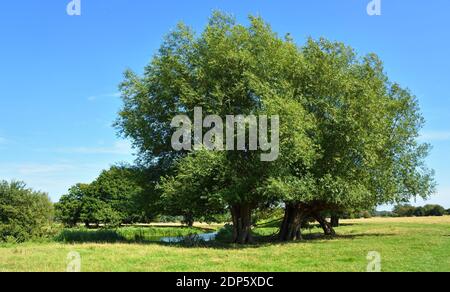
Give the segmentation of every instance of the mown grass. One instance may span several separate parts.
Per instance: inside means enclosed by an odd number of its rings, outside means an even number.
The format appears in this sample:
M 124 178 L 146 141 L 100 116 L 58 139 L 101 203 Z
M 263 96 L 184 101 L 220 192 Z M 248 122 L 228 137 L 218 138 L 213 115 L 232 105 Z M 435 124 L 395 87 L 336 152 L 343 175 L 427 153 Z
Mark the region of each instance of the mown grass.
M 344 221 L 344 225 L 337 229 L 339 236 L 335 238 L 328 238 L 321 236 L 318 228 L 303 232 L 310 240 L 293 243 L 266 243 L 243 247 L 231 244 L 215 244 L 205 247 L 188 248 L 177 245 L 167 245 L 156 243 L 78 243 L 72 244 L 51 242 L 45 243 L 27 243 L 19 245 L 0 245 L 0 271 L 65 271 L 67 263 L 67 254 L 72 251 L 80 252 L 82 262 L 82 271 L 255 271 L 365 271 L 368 263 L 366 256 L 371 251 L 378 251 L 381 255 L 382 271 L 450 271 L 450 216 L 441 218 L 391 219 L 375 219 Z M 273 227 L 256 229 L 258 234 L 269 235 L 275 231 Z

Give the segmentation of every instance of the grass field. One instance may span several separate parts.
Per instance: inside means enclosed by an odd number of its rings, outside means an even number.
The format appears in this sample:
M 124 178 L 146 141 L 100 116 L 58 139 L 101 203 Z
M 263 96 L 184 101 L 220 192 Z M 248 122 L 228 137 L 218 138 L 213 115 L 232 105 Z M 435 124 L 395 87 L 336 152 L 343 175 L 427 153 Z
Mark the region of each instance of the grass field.
M 368 264 L 367 254 L 372 251 L 378 252 L 381 256 L 382 271 L 450 271 L 450 217 L 431 218 L 380 218 L 343 221 L 343 226 L 337 229 L 339 236 L 331 239 L 320 236 L 317 229 L 305 231 L 305 235 L 311 239 L 306 241 L 286 244 L 275 243 L 259 244 L 245 247 L 228 244 L 214 244 L 210 246 L 191 248 L 173 245 L 165 245 L 158 243 L 136 243 L 129 240 L 123 240 L 116 243 L 102 243 L 88 242 L 71 244 L 54 242 L 28 243 L 17 245 L 8 244 L 0 245 L 0 271 L 66 271 L 67 254 L 74 250 L 81 255 L 81 271 L 257 271 L 365 271 Z M 256 231 L 262 234 L 270 234 L 276 230 L 272 228 L 261 228 Z M 153 227 L 163 229 L 171 227 Z M 204 228 L 209 226 L 199 226 Z

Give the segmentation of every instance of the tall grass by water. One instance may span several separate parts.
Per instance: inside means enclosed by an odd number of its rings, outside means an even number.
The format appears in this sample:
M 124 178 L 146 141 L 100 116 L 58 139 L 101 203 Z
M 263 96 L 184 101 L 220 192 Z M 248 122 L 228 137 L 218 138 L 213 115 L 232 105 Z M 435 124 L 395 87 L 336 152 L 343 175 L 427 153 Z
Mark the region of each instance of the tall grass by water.
M 183 237 L 189 235 L 205 233 L 209 231 L 208 229 L 183 227 L 166 227 L 162 228 L 158 227 L 122 227 L 124 228 L 106 229 L 89 229 L 85 228 L 67 229 L 62 230 L 61 233 L 56 236 L 55 240 L 59 242 L 68 243 L 144 243 L 159 242 L 162 238 L 169 237 Z

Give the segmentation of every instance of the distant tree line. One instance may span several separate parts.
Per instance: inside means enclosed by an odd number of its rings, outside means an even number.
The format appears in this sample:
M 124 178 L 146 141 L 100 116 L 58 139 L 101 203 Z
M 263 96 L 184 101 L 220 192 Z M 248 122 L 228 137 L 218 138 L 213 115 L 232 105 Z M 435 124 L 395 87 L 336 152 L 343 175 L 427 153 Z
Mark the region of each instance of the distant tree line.
M 392 212 L 392 215 L 398 217 L 420 217 L 439 216 L 450 215 L 450 209 L 447 210 L 443 207 L 439 205 L 433 205 L 429 204 L 422 207 L 415 207 L 411 205 L 406 204 L 400 205 L 395 206 Z

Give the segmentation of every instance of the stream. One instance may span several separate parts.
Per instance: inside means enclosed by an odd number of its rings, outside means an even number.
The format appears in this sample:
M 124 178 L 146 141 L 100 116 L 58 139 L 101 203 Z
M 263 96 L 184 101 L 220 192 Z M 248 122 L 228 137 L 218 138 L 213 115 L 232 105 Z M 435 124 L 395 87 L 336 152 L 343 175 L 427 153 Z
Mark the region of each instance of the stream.
M 211 233 L 197 234 L 198 238 L 206 242 L 214 240 L 218 234 L 218 232 L 213 232 L 215 233 Z M 168 243 L 178 243 L 182 241 L 187 237 L 183 236 L 179 236 L 177 237 L 164 237 L 160 239 L 161 242 Z

